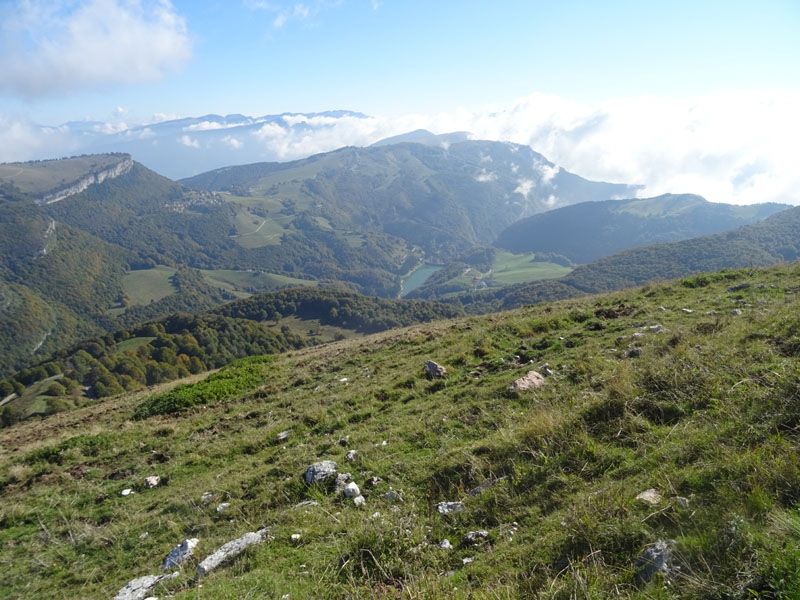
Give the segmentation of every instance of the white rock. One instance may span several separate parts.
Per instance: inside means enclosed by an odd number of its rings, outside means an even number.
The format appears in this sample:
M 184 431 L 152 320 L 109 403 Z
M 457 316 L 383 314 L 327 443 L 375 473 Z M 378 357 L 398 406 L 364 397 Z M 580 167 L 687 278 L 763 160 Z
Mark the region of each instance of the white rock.
M 449 540 L 445 538 L 439 543 L 438 547 L 443 550 L 449 550 L 453 549 L 453 547 Z
M 679 496 L 676 496 L 674 499 L 677 505 L 683 509 L 687 509 L 689 506 L 689 502 L 688 498 Z
M 525 376 L 514 381 L 509 387 L 509 391 L 520 391 L 532 389 L 535 389 L 544 385 L 545 381 L 544 377 L 536 371 L 529 371 Z
M 355 450 L 349 450 L 345 456 L 345 460 L 349 462 L 353 462 L 357 460 L 357 451 Z
M 358 486 L 355 482 L 349 482 L 344 488 L 342 492 L 346 498 L 354 498 L 360 495 L 360 490 Z
M 340 382 L 344 383 L 348 381 L 348 379 L 347 377 L 343 377 L 339 379 L 339 383 Z
M 660 324 L 656 324 L 648 327 L 649 330 L 653 333 L 662 333 L 666 331 L 666 329 Z
M 228 508 L 229 508 L 230 504 L 229 502 L 223 502 L 225 503 L 220 503 L 216 508 L 216 512 L 220 513 L 224 511 Z
M 471 544 L 475 545 L 482 541 L 489 540 L 489 535 L 488 531 L 484 530 L 478 530 L 476 531 L 471 531 L 465 534 L 463 540 L 465 544 Z
M 174 547 L 164 560 L 162 564 L 162 571 L 166 571 L 174 568 L 180 565 L 193 555 L 193 550 L 199 542 L 199 539 L 195 538 L 191 538 Z
M 639 500 L 653 506 L 657 505 L 661 502 L 662 498 L 661 494 L 655 489 L 651 488 L 642 492 L 636 496 L 636 500 Z
M 457 514 L 465 511 L 466 509 L 462 502 L 441 502 L 437 504 L 437 510 L 440 514 L 444 515 L 453 513 Z
M 291 535 L 291 539 L 292 543 L 299 543 L 301 540 L 301 534 L 297 533 Z
M 689 314 L 693 313 L 693 310 L 691 309 L 685 308 L 681 308 L 682 312 Z
M 210 492 L 206 492 L 202 494 L 201 498 L 201 502 L 203 505 L 207 505 L 211 503 L 213 501 L 214 497 L 214 493 Z
M 358 507 L 362 507 L 365 506 L 366 502 L 365 498 L 361 495 L 357 495 L 353 500 L 354 505 Z
M 279 442 L 283 442 L 287 440 L 288 439 L 290 435 L 292 430 L 288 429 L 280 432 L 277 435 L 277 439 Z
M 433 361 L 427 360 L 424 366 L 424 372 L 431 377 L 436 378 L 443 378 L 446 374 L 446 369 L 442 366 Z
M 120 492 L 121 497 L 122 496 L 126 496 L 130 495 L 134 493 L 132 489 L 128 488 L 125 489 Z
M 391 502 L 396 502 L 401 500 L 401 496 L 399 490 L 391 490 L 383 495 L 383 498 Z
M 150 534 L 146 531 L 139 535 L 139 539 L 146 539 L 149 535 Z
M 266 539 L 268 531 L 267 529 L 262 529 L 256 532 L 249 532 L 240 537 L 225 544 L 199 564 L 197 573 L 198 577 L 203 576 L 214 570 L 228 560 L 240 554 L 249 547 L 263 543 Z
M 149 489 L 153 488 L 159 485 L 160 481 L 160 477 L 156 475 L 152 475 L 154 476 L 149 476 L 145 478 L 144 483 L 145 481 L 145 486 Z
M 470 563 L 474 562 L 474 558 L 470 557 L 466 557 L 462 559 L 462 564 L 465 565 L 472 564 Z
M 178 576 L 178 572 L 173 574 L 161 575 L 157 576 L 149 575 L 132 580 L 121 589 L 112 600 L 144 600 L 148 597 L 149 593 L 156 585 L 162 581 L 168 580 Z

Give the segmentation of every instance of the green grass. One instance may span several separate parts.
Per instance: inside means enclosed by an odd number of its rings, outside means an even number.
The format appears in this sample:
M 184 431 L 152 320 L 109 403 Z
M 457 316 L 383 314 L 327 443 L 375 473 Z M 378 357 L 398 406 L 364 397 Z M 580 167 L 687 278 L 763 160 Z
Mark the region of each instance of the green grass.
M 119 353 L 127 351 L 134 351 L 140 347 L 151 342 L 157 338 L 154 337 L 133 337 L 116 344 L 116 353 Z
M 266 524 L 273 539 L 249 551 L 199 582 L 194 582 L 194 558 L 180 577 L 153 591 L 154 596 L 180 599 L 275 598 L 546 598 L 796 598 L 800 587 L 800 366 L 800 318 L 794 296 L 785 292 L 800 286 L 800 266 L 725 273 L 495 314 L 429 324 L 287 353 L 266 364 L 255 358 L 172 394 L 136 393 L 0 431 L 0 537 L 6 565 L 0 598 L 112 597 L 129 579 L 155 573 L 168 550 L 187 537 L 199 537 L 198 561 L 223 543 Z M 310 462 L 332 458 L 360 485 L 368 506 L 361 510 L 322 487 L 307 488 L 300 477 Z M 645 548 L 658 539 L 673 540 L 676 571 L 669 584 L 636 588 L 633 564 Z M 546 362 L 554 372 L 542 389 L 526 392 L 508 392 L 510 382 Z M 184 397 L 194 406 L 178 414 L 131 419 L 157 405 L 182 406 Z M 429 380 L 421 371 L 428 358 L 448 368 L 444 380 Z M 491 539 L 476 548 L 461 543 L 464 533 L 486 528 Z M 656 508 L 635 500 L 637 493 L 655 487 L 665 498 Z M 455 499 L 465 502 L 464 513 L 442 517 L 434 506 Z M 162 476 L 162 486 L 147 490 L 142 480 L 153 473 Z M 402 502 L 391 503 L 381 496 L 391 488 L 402 491 Z M 725 288 L 746 280 L 752 287 L 732 294 Z M 319 507 L 292 508 L 307 497 L 318 500 Z M 344 461 L 347 449 L 359 450 L 356 463 Z M 374 491 L 364 484 L 373 475 L 383 480 Z M 216 494 L 209 506 L 199 502 L 204 491 Z M 444 537 L 456 547 L 450 552 L 437 548 Z M 477 496 L 468 490 L 499 479 Z M 291 428 L 288 440 L 278 443 L 276 433 Z M 227 512 L 216 513 L 217 502 L 230 502 Z M 130 486 L 138 493 L 122 498 L 118 492 Z M 688 497 L 689 508 L 682 508 L 673 497 Z M 639 358 L 628 357 L 630 347 L 642 348 Z
M 498 251 L 492 269 L 491 277 L 494 284 L 507 285 L 547 279 L 555 279 L 569 274 L 573 269 L 553 263 L 541 262 L 534 262 L 534 254 L 525 254 L 519 255 L 504 251 Z
M 218 270 L 206 270 L 202 271 L 205 280 L 210 284 L 234 292 L 248 289 L 255 290 L 275 290 L 293 285 L 309 285 L 313 282 L 282 275 L 255 271 L 241 271 L 220 269 Z M 249 294 L 241 293 L 241 297 L 245 297 Z
M 150 269 L 129 271 L 123 279 L 123 291 L 129 297 L 131 305 L 145 305 L 153 301 L 157 301 L 176 292 L 176 290 L 169 278 L 176 272 L 174 268 L 160 265 Z

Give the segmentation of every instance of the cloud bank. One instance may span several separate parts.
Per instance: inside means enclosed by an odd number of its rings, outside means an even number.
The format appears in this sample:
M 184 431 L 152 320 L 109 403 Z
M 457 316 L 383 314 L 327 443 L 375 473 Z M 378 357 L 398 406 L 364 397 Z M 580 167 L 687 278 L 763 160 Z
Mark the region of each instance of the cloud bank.
M 25 0 L 0 10 L 2 38 L 0 45 L 0 91 L 29 98 L 41 97 L 80 90 L 103 88 L 110 85 L 156 81 L 166 73 L 183 65 L 192 54 L 192 46 L 184 20 L 167 0 L 89 0 L 78 2 L 63 0 Z
M 712 201 L 745 204 L 770 201 L 800 205 L 800 171 L 796 166 L 796 145 L 800 135 L 800 120 L 796 116 L 800 93 L 775 91 L 771 92 L 729 92 L 680 99 L 648 97 L 615 98 L 599 104 L 583 104 L 553 95 L 535 94 L 518 100 L 503 110 L 470 111 L 456 110 L 447 113 L 372 116 L 338 113 L 247 118 L 238 124 L 220 119 L 223 125 L 205 121 L 184 129 L 186 135 L 176 137 L 168 123 L 153 123 L 119 133 L 100 133 L 120 130 L 118 124 L 94 126 L 94 138 L 70 127 L 46 128 L 0 113 L 0 149 L 1 161 L 23 160 L 112 148 L 128 151 L 154 169 L 178 177 L 226 165 L 262 161 L 288 161 L 345 146 L 366 146 L 381 139 L 418 129 L 441 133 L 469 130 L 475 139 L 505 141 L 529 145 L 558 166 L 539 165 L 544 179 L 555 177 L 559 166 L 589 179 L 645 185 L 640 195 L 651 196 L 663 193 L 697 193 Z M 161 154 L 147 162 L 143 147 L 125 146 L 125 140 L 146 138 L 148 144 L 159 144 Z M 182 157 L 183 164 L 171 170 L 162 161 Z M 529 191 L 522 180 L 518 192 L 524 196 Z M 163 125 L 170 133 L 158 133 Z

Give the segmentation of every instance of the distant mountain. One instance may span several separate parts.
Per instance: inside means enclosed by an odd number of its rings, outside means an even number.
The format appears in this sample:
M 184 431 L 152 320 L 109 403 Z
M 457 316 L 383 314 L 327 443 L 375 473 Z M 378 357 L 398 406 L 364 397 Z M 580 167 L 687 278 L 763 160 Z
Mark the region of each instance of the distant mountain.
M 708 202 L 699 196 L 688 194 L 677 195 L 667 194 L 653 198 L 580 203 L 531 216 L 513 223 L 499 235 L 493 245 L 515 252 L 545 252 L 561 254 L 578 263 L 584 263 L 634 247 L 660 242 L 671 242 L 720 232 L 757 222 L 789 206 L 772 203 L 741 206 Z
M 760 222 L 721 233 L 675 242 L 643 246 L 604 257 L 579 267 L 563 278 L 508 287 L 495 291 L 459 295 L 459 300 L 471 312 L 483 312 L 512 308 L 528 304 L 626 288 L 646 283 L 735 268 L 762 267 L 800 259 L 800 207 L 794 207 L 774 214 Z
M 342 231 L 375 232 L 399 238 L 424 250 L 431 259 L 441 261 L 471 250 L 477 245 L 489 245 L 503 229 L 520 218 L 577 202 L 630 196 L 638 189 L 633 186 L 589 181 L 560 168 L 526 146 L 508 143 L 481 141 L 464 141 L 444 147 L 410 143 L 364 148 L 347 148 L 288 163 L 263 163 L 218 169 L 180 182 L 199 190 L 229 192 L 244 198 L 241 202 L 251 207 L 281 204 L 288 210 L 302 208 L 307 218 L 302 228 Z
M 445 148 L 451 144 L 472 140 L 472 135 L 467 132 L 455 132 L 443 134 L 434 134 L 427 130 L 423 129 L 419 129 L 410 132 L 386 138 L 375 143 L 371 146 L 386 146 L 401 143 L 417 143 L 432 146 L 440 146 Z
M 210 114 L 197 117 L 181 118 L 128 127 L 123 124 L 83 121 L 69 122 L 56 127 L 41 127 L 50 142 L 51 154 L 46 158 L 54 158 L 75 153 L 127 153 L 140 163 L 170 178 L 186 177 L 225 165 L 267 160 L 284 160 L 285 139 L 300 138 L 313 132 L 326 132 L 342 120 L 367 118 L 363 113 L 343 110 L 335 110 L 315 113 L 286 113 L 253 117 L 239 114 L 222 115 Z

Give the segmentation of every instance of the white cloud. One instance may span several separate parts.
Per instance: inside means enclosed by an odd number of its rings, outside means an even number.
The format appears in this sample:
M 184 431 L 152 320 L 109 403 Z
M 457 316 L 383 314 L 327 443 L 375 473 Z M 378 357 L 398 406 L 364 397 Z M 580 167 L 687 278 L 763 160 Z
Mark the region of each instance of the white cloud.
M 487 182 L 496 181 L 497 177 L 496 173 L 486 171 L 486 169 L 481 169 L 481 171 L 475 178 L 476 181 L 481 182 Z
M 243 146 L 243 142 L 233 136 L 226 136 L 221 140 L 230 147 L 235 150 L 240 150 Z
M 518 181 L 518 185 L 514 192 L 522 195 L 526 199 L 535 186 L 535 182 L 530 179 L 522 179 Z
M 194 139 L 187 135 L 184 135 L 177 139 L 179 143 L 187 147 L 196 148 L 200 148 L 198 140 Z
M 545 163 L 536 161 L 532 167 L 541 174 L 541 181 L 546 184 L 550 184 L 555 177 L 559 172 L 562 169 L 556 165 L 549 165 Z
M 31 98 L 87 89 L 103 88 L 109 85 L 157 81 L 166 73 L 182 66 L 191 56 L 192 46 L 184 20 L 167 0 L 21 0 L 13 10 L 2 11 L 0 54 L 0 91 Z

